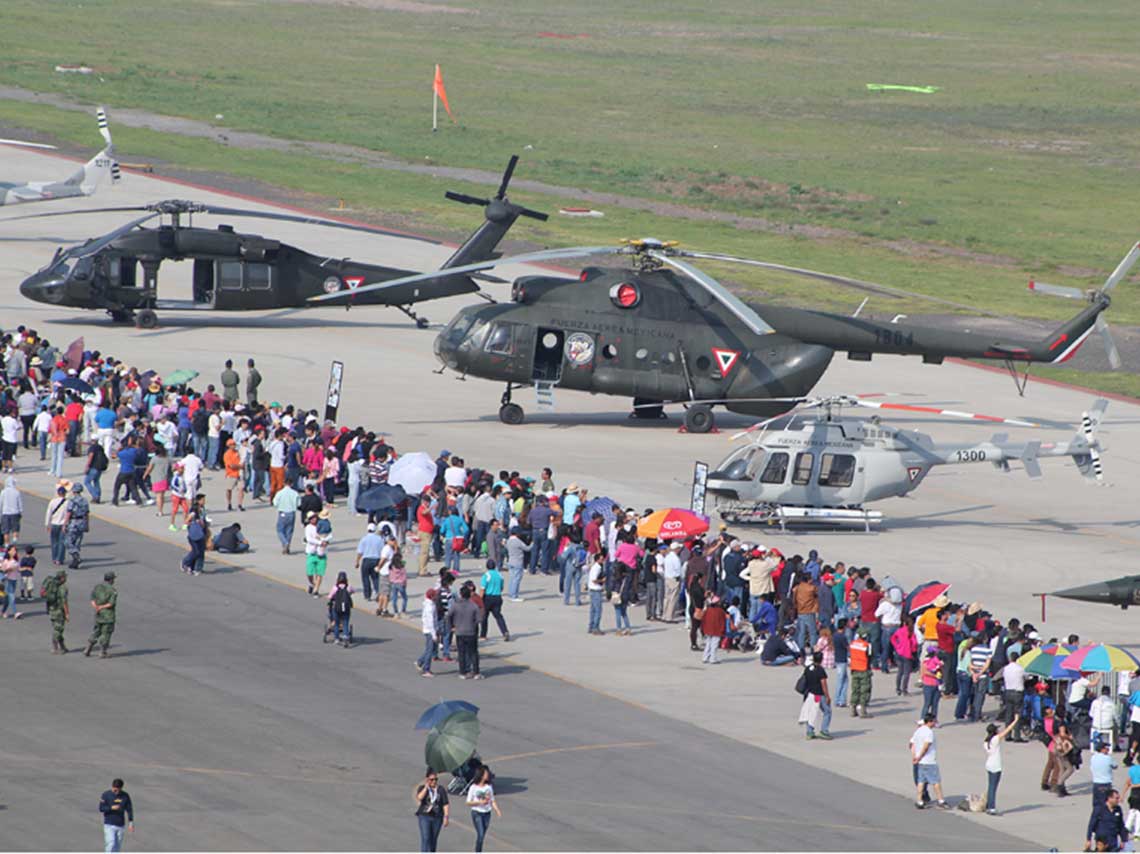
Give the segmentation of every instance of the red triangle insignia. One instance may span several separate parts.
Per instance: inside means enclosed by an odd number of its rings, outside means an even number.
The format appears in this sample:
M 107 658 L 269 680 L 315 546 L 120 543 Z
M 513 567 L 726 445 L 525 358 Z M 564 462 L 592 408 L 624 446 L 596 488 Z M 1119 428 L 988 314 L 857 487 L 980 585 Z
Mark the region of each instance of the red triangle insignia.
M 740 355 L 740 351 L 716 348 L 712 348 L 712 352 L 720 369 L 721 374 L 726 377 L 738 360 Z
M 364 276 L 345 276 L 344 280 L 349 289 L 356 289 L 364 283 Z
M 909 481 L 913 483 L 919 476 L 922 472 L 922 467 L 908 467 L 907 471 L 908 475 Z

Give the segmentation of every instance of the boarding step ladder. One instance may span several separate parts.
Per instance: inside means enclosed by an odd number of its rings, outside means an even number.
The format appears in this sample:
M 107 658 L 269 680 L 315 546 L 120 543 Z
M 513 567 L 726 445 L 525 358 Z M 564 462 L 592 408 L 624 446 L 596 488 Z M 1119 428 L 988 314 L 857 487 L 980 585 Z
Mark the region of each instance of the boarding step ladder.
M 540 410 L 554 411 L 554 389 L 555 383 L 548 381 L 535 381 L 535 388 L 537 407 Z

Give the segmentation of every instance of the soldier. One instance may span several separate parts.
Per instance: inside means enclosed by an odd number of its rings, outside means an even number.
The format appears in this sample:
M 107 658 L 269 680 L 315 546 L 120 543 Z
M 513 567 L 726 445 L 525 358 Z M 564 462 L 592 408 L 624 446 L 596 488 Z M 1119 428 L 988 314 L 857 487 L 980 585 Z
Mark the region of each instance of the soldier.
M 72 497 L 68 502 L 64 526 L 66 550 L 71 556 L 69 568 L 78 570 L 80 563 L 80 552 L 84 535 L 89 529 L 89 504 L 83 496 L 83 485 L 75 484 L 72 488 Z
M 240 376 L 233 368 L 233 361 L 228 358 L 225 362 L 225 369 L 221 375 L 221 382 L 223 386 L 223 399 L 230 403 L 235 403 L 238 399 L 239 393 L 238 389 L 240 382 Z
M 70 617 L 68 597 L 67 574 L 65 570 L 60 570 L 46 579 L 43 588 L 43 594 L 48 614 L 52 627 L 52 636 L 53 654 L 66 654 L 68 650 L 64 641 L 64 634 L 65 626 Z
M 258 399 L 258 390 L 262 380 L 261 376 L 255 365 L 254 359 L 250 358 L 247 363 L 248 367 L 248 372 L 246 382 L 246 391 L 247 403 L 251 406 L 257 405 Z
M 92 593 L 91 604 L 95 612 L 93 632 L 83 654 L 89 657 L 97 642 L 101 645 L 101 658 L 109 658 L 109 647 L 116 621 L 117 591 L 114 586 L 116 576 L 115 572 L 107 572 L 104 576 L 104 582 L 96 585 Z
M 872 646 L 868 639 L 869 633 L 866 628 L 860 628 L 857 632 L 857 638 L 849 644 L 849 657 L 851 677 L 851 711 L 853 716 L 872 717 L 867 708 L 871 699 L 872 682 L 871 663 Z

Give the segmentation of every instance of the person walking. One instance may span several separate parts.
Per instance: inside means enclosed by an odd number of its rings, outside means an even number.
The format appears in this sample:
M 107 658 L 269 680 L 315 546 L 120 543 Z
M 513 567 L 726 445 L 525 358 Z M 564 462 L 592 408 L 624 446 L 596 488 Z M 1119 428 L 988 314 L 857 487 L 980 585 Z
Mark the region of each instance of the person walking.
M 1001 730 L 996 723 L 989 723 L 986 730 L 986 736 L 983 743 L 986 756 L 985 767 L 987 774 L 987 791 L 985 809 L 989 815 L 997 815 L 996 802 L 996 795 L 1003 771 L 1001 749 L 1003 739 L 1007 738 L 1014 729 L 1021 713 L 1015 713 L 1012 720 Z
M 453 601 L 446 618 L 455 635 L 458 649 L 460 679 L 483 679 L 479 666 L 478 643 L 478 632 L 482 617 L 481 609 L 472 599 L 472 589 L 467 583 L 461 587 L 459 599 Z
M 101 647 L 101 658 L 109 658 L 109 645 L 116 623 L 117 591 L 114 586 L 116 575 L 112 570 L 104 574 L 104 581 L 96 585 L 92 593 L 91 604 L 94 610 L 94 628 L 84 652 L 85 657 L 89 657 L 97 642 Z
M 431 671 L 432 662 L 436 654 L 437 646 L 436 640 L 437 634 L 437 589 L 430 588 L 425 591 L 421 612 L 421 622 L 425 643 L 424 651 L 414 664 L 423 676 L 429 678 L 433 678 Z
M 22 496 L 17 486 L 17 482 L 15 476 L 10 476 L 6 479 L 4 488 L 0 490 L 0 540 L 6 545 L 17 543 L 19 539 L 23 509 Z
M 4 616 L 8 619 L 20 619 L 23 615 L 18 609 L 18 594 L 20 579 L 20 564 L 17 545 L 10 545 L 5 549 L 3 557 L 0 561 L 0 572 L 3 576 L 4 608 Z
M 291 554 L 291 541 L 294 533 L 297 510 L 301 499 L 291 484 L 285 483 L 273 497 L 271 503 L 277 512 L 276 527 L 277 534 L 282 547 L 282 554 Z
M 503 593 L 503 578 L 497 566 L 493 560 L 487 559 L 486 568 L 480 580 L 480 588 L 483 601 L 483 613 L 480 629 L 480 639 L 487 639 L 489 617 L 493 616 L 503 638 L 507 643 L 511 640 L 505 619 L 502 614 Z
M 799 721 L 806 725 L 806 740 L 812 740 L 819 738 L 825 740 L 832 740 L 830 729 L 832 706 L 826 670 L 823 666 L 823 653 L 818 651 L 811 654 L 811 662 L 803 671 L 803 689 L 804 703 L 801 709 Z M 815 732 L 818 725 L 819 733 Z
M 525 566 L 526 554 L 532 550 L 533 544 L 523 543 L 517 528 L 511 530 L 506 545 L 508 573 L 509 573 L 508 592 L 509 597 L 512 602 L 521 602 L 520 589 Z
M 927 714 L 911 739 L 912 763 L 917 767 L 916 788 L 916 808 L 924 810 L 923 789 L 929 787 L 933 789 L 939 808 L 948 810 L 949 806 L 943 797 L 934 730 L 937 720 L 933 715 Z
M 1003 682 L 1003 721 L 1008 725 L 1013 719 L 1019 715 L 1024 699 L 1025 670 L 1019 663 L 1020 654 L 1015 651 L 1008 654 L 1008 662 L 1001 670 Z M 1007 735 L 1011 741 L 1018 740 L 1011 734 L 1015 731 L 1007 727 Z
M 67 505 L 64 525 L 66 550 L 70 557 L 68 568 L 75 570 L 79 568 L 81 559 L 81 549 L 84 536 L 89 530 L 89 504 L 82 494 L 84 490 L 80 484 L 74 484 L 72 488 L 72 494 Z
M 420 837 L 420 852 L 436 852 L 438 843 L 438 838 L 442 828 L 447 827 L 449 820 L 449 800 L 447 790 L 438 785 L 438 773 L 429 768 L 423 781 L 416 788 L 414 794 Z
M 103 817 L 104 845 L 104 852 L 121 852 L 125 831 L 134 832 L 134 813 L 132 799 L 123 787 L 125 782 L 120 778 L 115 778 L 111 784 L 111 788 L 101 795 L 99 809 Z
M 494 796 L 490 769 L 486 766 L 481 766 L 476 772 L 474 780 L 468 790 L 466 800 L 471 809 L 472 818 L 476 833 L 475 852 L 483 852 L 484 840 L 490 824 L 492 810 L 501 820 L 502 814 Z
M 835 666 L 837 683 L 834 706 L 839 707 L 847 706 L 847 700 L 849 681 L 849 651 L 850 643 L 847 633 L 847 618 L 840 618 L 837 622 L 835 631 L 832 635 L 832 644 L 834 651 Z
M 65 570 L 60 570 L 47 578 L 43 586 L 43 593 L 48 616 L 52 627 L 52 644 L 53 654 L 66 654 L 68 650 L 65 644 L 64 635 L 66 624 L 70 618 L 67 581 L 67 574 Z
M 851 678 L 851 710 L 853 716 L 872 717 L 867 710 L 871 698 L 872 686 L 871 660 L 873 648 L 869 640 L 869 630 L 861 625 L 856 634 L 856 639 L 849 644 L 849 651 Z

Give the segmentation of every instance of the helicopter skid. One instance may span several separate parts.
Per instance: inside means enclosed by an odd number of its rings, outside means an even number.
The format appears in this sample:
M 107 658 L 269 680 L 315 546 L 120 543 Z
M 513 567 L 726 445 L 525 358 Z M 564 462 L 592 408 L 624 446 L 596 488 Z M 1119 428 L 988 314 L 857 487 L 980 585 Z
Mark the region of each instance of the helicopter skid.
M 743 502 L 731 502 L 723 505 L 719 512 L 724 521 L 735 524 L 756 524 L 777 525 L 785 532 L 788 526 L 861 526 L 869 533 L 872 525 L 882 523 L 883 515 L 881 511 L 852 508 L 787 506 L 769 503 L 750 504 Z

